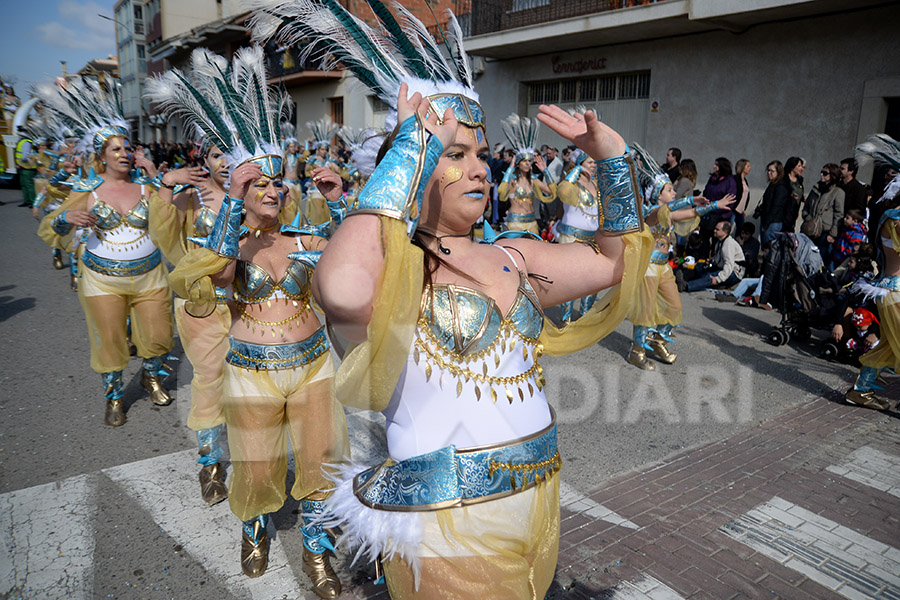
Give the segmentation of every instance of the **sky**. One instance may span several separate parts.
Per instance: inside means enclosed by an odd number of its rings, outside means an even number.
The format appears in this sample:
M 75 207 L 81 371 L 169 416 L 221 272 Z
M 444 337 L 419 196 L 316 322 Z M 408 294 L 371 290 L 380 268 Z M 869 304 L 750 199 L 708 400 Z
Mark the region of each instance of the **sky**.
M 61 73 L 60 60 L 66 60 L 69 73 L 77 72 L 90 60 L 116 54 L 115 39 L 115 23 L 98 17 L 98 13 L 112 17 L 115 0 L 0 0 L 0 16 L 3 32 L 0 36 L 0 74 L 5 81 L 10 74 L 18 80 L 14 86 L 18 96 L 24 100 L 28 97 L 27 88 L 34 83 L 51 80 Z

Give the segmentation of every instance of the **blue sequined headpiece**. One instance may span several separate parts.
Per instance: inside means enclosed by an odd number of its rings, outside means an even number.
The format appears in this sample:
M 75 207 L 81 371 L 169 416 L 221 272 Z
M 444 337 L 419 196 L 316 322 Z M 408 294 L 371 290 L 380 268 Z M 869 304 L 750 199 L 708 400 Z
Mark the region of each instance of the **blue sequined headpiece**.
M 126 127 L 120 126 L 105 126 L 100 129 L 94 134 L 93 141 L 93 147 L 95 154 L 101 155 L 104 143 L 109 139 L 113 137 L 120 136 L 128 139 L 129 131 Z
M 264 175 L 270 178 L 280 178 L 283 174 L 283 159 L 280 155 L 269 154 L 250 158 L 244 161 L 240 164 L 250 163 L 258 165 Z

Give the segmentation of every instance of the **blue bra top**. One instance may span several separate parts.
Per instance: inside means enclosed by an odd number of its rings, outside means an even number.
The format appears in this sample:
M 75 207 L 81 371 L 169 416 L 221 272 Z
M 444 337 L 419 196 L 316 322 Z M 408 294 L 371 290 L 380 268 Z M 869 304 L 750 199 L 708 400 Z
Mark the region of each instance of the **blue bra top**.
M 290 265 L 280 281 L 276 282 L 265 269 L 249 261 L 237 260 L 233 286 L 236 300 L 244 304 L 257 304 L 262 303 L 272 298 L 287 298 L 300 302 L 308 302 L 310 295 L 310 284 L 314 270 L 309 266 L 295 260 L 291 261 Z
M 528 199 L 533 198 L 534 194 L 534 187 L 530 191 L 520 186 L 516 186 L 515 191 L 513 197 L 518 200 L 524 200 Z
M 495 301 L 484 293 L 474 289 L 453 284 L 434 284 L 423 294 L 422 307 L 419 327 L 447 352 L 462 356 L 478 354 L 490 348 L 496 341 L 505 325 L 513 328 L 521 337 L 536 341 L 543 329 L 543 313 L 538 299 L 524 272 L 518 270 L 520 279 L 516 298 L 506 315 L 502 315 Z
M 93 193 L 96 201 L 89 212 L 97 217 L 97 228 L 103 230 L 111 230 L 121 225 L 123 222 L 136 229 L 146 229 L 148 226 L 149 204 L 144 194 L 144 187 L 142 184 L 141 189 L 141 201 L 124 216 L 103 201 L 99 199 L 95 191 Z

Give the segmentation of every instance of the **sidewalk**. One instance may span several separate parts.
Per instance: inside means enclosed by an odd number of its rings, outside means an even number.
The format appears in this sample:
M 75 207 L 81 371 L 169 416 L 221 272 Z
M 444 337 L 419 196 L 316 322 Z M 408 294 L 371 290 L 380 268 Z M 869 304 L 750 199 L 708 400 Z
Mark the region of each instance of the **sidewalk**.
M 767 599 L 806 600 L 900 598 L 900 417 L 844 404 L 838 394 L 795 407 L 758 426 L 727 439 L 695 448 L 652 466 L 614 478 L 584 501 L 563 506 L 557 577 L 547 597 L 552 600 L 621 599 L 629 600 L 689 598 L 693 600 Z M 358 580 L 342 597 L 387 599 L 386 589 Z M 883 394 L 896 401 L 900 394 L 900 380 Z

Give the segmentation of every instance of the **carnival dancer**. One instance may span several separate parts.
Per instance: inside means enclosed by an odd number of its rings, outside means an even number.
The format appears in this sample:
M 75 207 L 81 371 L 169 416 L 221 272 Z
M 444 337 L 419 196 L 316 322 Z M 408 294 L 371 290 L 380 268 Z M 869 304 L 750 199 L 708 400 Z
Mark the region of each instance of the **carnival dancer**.
M 65 88 L 40 85 L 39 94 L 44 105 L 83 136 L 81 144 L 92 151 L 88 176 L 75 183 L 66 201 L 42 221 L 39 234 L 50 246 L 63 247 L 65 238 L 77 227 L 85 228 L 88 237 L 80 252 L 78 295 L 86 317 L 91 347 L 91 367 L 102 376 L 107 401 L 105 424 L 115 427 L 125 424 L 122 372 L 129 359 L 126 324 L 129 313 L 132 318 L 132 339 L 143 362 L 141 383 L 155 405 L 164 406 L 173 401 L 160 379 L 168 373 L 164 362 L 173 345 L 172 331 L 171 294 L 160 252 L 149 237 L 148 197 L 155 191 L 151 186 L 131 183 L 133 156 L 128 138 L 129 132 L 116 101 L 116 89 L 104 89 L 95 81 L 84 79 L 69 81 Z
M 707 202 L 705 198 L 686 197 L 675 202 L 675 192 L 671 180 L 652 157 L 636 143 L 632 142 L 631 146 L 644 190 L 644 219 L 654 238 L 654 247 L 644 279 L 642 289 L 629 315 L 633 328 L 633 342 L 628 357 L 628 363 L 645 370 L 654 370 L 655 366 L 647 357 L 647 352 L 663 363 L 670 364 L 675 362 L 677 355 L 669 350 L 666 344 L 673 341 L 672 335 L 673 329 L 681 324 L 683 318 L 681 301 L 673 271 L 668 261 L 672 232 L 684 236 L 694 229 L 703 215 L 728 205 L 735 197 L 730 194 L 713 203 Z
M 884 383 L 880 375 L 883 370 L 900 370 L 900 143 L 885 134 L 875 134 L 856 148 L 858 160 L 873 160 L 887 164 L 898 173 L 894 177 L 877 203 L 883 205 L 883 213 L 877 225 L 878 266 L 881 277 L 873 286 L 861 281 L 853 285 L 870 297 L 875 297 L 881 328 L 881 337 L 878 346 L 858 357 L 862 367 L 852 388 L 846 392 L 845 397 L 848 402 L 877 410 L 887 410 L 891 405 L 890 401 L 876 395 Z
M 557 194 L 563 205 L 563 217 L 557 225 L 558 243 L 570 243 L 592 239 L 599 226 L 599 203 L 597 199 L 597 187 L 594 182 L 596 175 L 596 161 L 581 150 L 577 149 L 570 155 L 570 160 L 565 166 L 565 176 L 557 187 Z M 575 301 L 570 301 L 562 305 L 561 322 L 566 323 L 571 321 Z M 587 313 L 593 305 L 596 295 L 590 295 L 581 299 L 579 309 L 581 314 Z
M 385 31 L 370 29 L 336 3 L 283 3 L 252 1 L 257 37 L 265 37 L 275 23 L 284 23 L 279 44 L 304 36 L 332 55 L 370 57 L 369 62 L 347 66 L 391 107 L 389 149 L 323 254 L 313 283 L 315 296 L 338 333 L 358 344 L 345 356 L 334 383 L 339 399 L 350 405 L 386 413 L 389 461 L 371 468 L 347 467 L 336 477 L 336 492 L 327 502 L 346 538 L 355 539 L 369 560 L 382 554 L 391 598 L 543 598 L 553 578 L 559 540 L 559 455 L 553 414 L 545 397 L 539 355 L 574 351 L 596 341 L 624 318 L 629 290 L 633 292 L 650 251 L 646 234 L 621 237 L 613 234 L 641 230 L 624 140 L 592 115 L 573 117 L 555 107 L 545 107 L 541 120 L 603 161 L 600 183 L 609 213 L 622 216 L 604 221 L 603 232 L 586 244 L 550 245 L 534 239 L 505 239 L 497 245 L 481 244 L 471 238 L 472 227 L 482 213 L 489 187 L 483 111 L 474 92 L 457 20 L 449 15 L 452 64 L 445 61 L 423 24 L 398 3 L 401 23 L 377 0 L 369 0 Z M 617 292 L 594 313 L 561 332 L 543 319 L 542 308 L 609 287 L 622 280 Z M 303 22 L 290 19 L 295 7 Z
M 285 120 L 281 124 L 281 131 L 283 135 L 282 147 L 285 155 L 284 168 L 284 184 L 290 197 L 291 202 L 295 204 L 300 212 L 304 212 L 303 191 L 300 177 L 305 172 L 305 166 L 301 161 L 302 157 L 297 139 L 295 135 L 295 124 Z
M 514 113 L 503 121 L 503 129 L 512 147 L 516 149 L 516 156 L 508 168 L 498 188 L 498 197 L 501 202 L 511 202 L 506 218 L 508 230 L 525 231 L 540 235 L 535 209 L 535 200 L 546 203 L 552 202 L 556 196 L 556 184 L 548 177 L 546 183 L 543 179 L 544 163 L 540 153 L 536 152 L 534 146 L 538 130 L 537 122 L 520 116 Z M 534 170 L 533 166 L 539 168 L 540 172 Z
M 295 483 L 290 493 L 300 501 L 303 512 L 304 566 L 319 597 L 334 598 L 340 593 L 340 582 L 331 567 L 326 552 L 333 544 L 320 526 L 310 521 L 323 510 L 325 480 L 321 465 L 339 461 L 349 450 L 344 414 L 331 393 L 333 371 L 328 341 L 310 305 L 310 282 L 317 257 L 326 240 L 310 234 L 316 230 L 280 226 L 279 214 L 285 203 L 281 150 L 277 128 L 281 100 L 275 89 L 267 88 L 262 48 L 239 49 L 232 65 L 219 65 L 224 59 L 210 54 L 214 68 L 199 69 L 196 60 L 190 84 L 185 77 L 177 78 L 194 93 L 210 89 L 251 90 L 247 93 L 208 98 L 203 109 L 191 116 L 224 152 L 232 169 L 227 194 L 202 248 L 189 251 L 170 275 L 176 292 L 187 299 L 186 312 L 199 315 L 215 302 L 215 287 L 233 286 L 234 297 L 229 350 L 226 360 L 223 408 L 233 469 L 227 496 L 231 509 L 242 522 L 241 566 L 246 576 L 262 576 L 268 564 L 268 516 L 284 504 L 289 439 L 295 461 Z M 337 200 L 341 192 L 340 178 L 326 168 L 311 174 L 323 193 Z M 244 125 L 233 134 L 231 124 L 240 120 Z M 242 210 L 247 210 L 242 228 Z
M 338 133 L 340 126 L 335 124 L 329 119 L 321 119 L 313 121 L 306 122 L 306 126 L 312 133 L 314 138 L 313 147 L 314 153 L 306 159 L 306 175 L 311 181 L 307 191 L 304 213 L 305 222 L 314 225 L 318 225 L 326 221 L 331 217 L 323 194 L 318 190 L 313 173 L 317 168 L 326 167 L 340 175 L 341 170 L 340 165 L 331 157 L 330 152 L 332 140 Z

